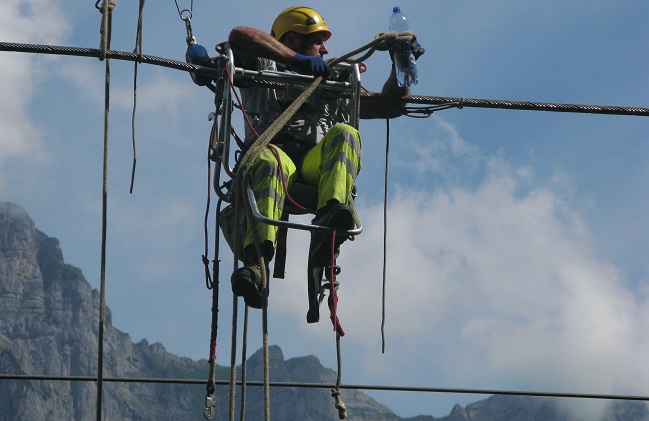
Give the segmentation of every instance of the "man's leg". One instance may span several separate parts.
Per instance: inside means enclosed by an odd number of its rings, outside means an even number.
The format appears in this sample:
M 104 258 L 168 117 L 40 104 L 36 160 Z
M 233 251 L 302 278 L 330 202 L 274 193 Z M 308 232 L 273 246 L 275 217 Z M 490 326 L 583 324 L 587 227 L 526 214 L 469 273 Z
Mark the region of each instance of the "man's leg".
M 248 175 L 259 211 L 263 216 L 273 219 L 280 219 L 286 194 L 282 175 L 288 188 L 297 175 L 294 163 L 280 148 L 274 148 L 279 157 L 279 163 L 274 151 L 267 147 L 262 152 L 251 168 Z M 247 305 L 256 308 L 261 308 L 262 303 L 260 290 L 262 285 L 261 268 L 254 243 L 255 235 L 261 246 L 262 252 L 266 265 L 266 273 L 268 277 L 268 263 L 273 258 L 278 227 L 258 222 L 251 227 L 248 223 L 244 243 L 244 267 L 237 269 L 232 275 L 231 279 L 233 292 L 239 296 L 243 296 Z
M 318 185 L 318 211 L 313 223 L 343 230 L 353 229 L 355 220 L 353 211 L 348 204 L 350 196 L 355 184 L 356 177 L 361 168 L 362 143 L 359 132 L 351 126 L 344 124 L 337 124 L 329 130 L 321 142 L 317 145 L 305 156 L 301 170 L 302 175 L 306 182 L 310 184 Z M 326 266 L 331 260 L 331 236 L 319 233 L 313 233 L 312 237 L 309 260 L 315 266 Z M 336 235 L 335 252 L 336 254 L 340 244 L 348 238 Z
M 328 203 L 333 199 L 338 203 L 347 203 L 355 183 L 355 179 L 361 168 L 362 143 L 359 131 L 346 124 L 337 124 L 330 129 L 320 143 L 311 149 L 305 156 L 301 170 L 301 174 L 307 183 L 318 186 L 319 198 L 317 207 L 319 211 L 327 207 Z

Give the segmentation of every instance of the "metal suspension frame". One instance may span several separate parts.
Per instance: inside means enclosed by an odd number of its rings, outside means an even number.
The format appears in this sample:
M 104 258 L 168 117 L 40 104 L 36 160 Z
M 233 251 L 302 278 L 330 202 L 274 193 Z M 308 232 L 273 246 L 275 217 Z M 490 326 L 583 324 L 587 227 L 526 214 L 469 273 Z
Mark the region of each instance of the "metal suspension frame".
M 236 178 L 235 165 L 231 162 L 232 154 L 232 120 L 233 102 L 232 95 L 233 83 L 240 81 L 245 81 L 263 84 L 268 83 L 277 83 L 282 86 L 291 85 L 307 86 L 315 79 L 310 76 L 274 71 L 252 71 L 234 66 L 234 59 L 233 52 L 227 43 L 223 43 L 223 52 L 216 60 L 221 76 L 217 81 L 217 105 L 218 117 L 214 114 L 215 122 L 218 126 L 215 150 L 216 169 L 214 175 L 214 186 L 219 196 L 228 203 L 232 203 L 234 197 L 228 192 L 224 192 L 216 187 L 223 184 L 221 180 L 221 169 L 231 180 Z M 325 81 L 319 89 L 333 91 L 350 98 L 351 104 L 350 125 L 358 130 L 360 118 L 360 106 L 361 90 L 360 71 L 358 65 L 345 63 L 340 65 L 346 67 L 350 72 L 351 77 L 349 82 Z M 259 222 L 282 227 L 327 233 L 331 233 L 334 229 L 324 226 L 306 224 L 268 218 L 260 214 L 250 186 L 246 186 L 246 194 L 245 198 L 250 206 L 254 218 Z M 352 230 L 341 232 L 340 235 L 355 236 L 362 232 L 362 224 Z M 221 124 L 216 121 L 217 117 Z M 243 179 L 248 180 L 244 175 Z

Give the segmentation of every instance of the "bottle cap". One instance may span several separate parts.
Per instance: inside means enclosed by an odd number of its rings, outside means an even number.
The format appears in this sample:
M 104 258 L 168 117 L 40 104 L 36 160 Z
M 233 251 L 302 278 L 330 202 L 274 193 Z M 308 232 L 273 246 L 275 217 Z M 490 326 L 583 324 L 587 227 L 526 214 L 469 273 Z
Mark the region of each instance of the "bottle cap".
M 393 9 L 393 13 L 397 13 L 401 11 L 399 6 L 394 6 Z

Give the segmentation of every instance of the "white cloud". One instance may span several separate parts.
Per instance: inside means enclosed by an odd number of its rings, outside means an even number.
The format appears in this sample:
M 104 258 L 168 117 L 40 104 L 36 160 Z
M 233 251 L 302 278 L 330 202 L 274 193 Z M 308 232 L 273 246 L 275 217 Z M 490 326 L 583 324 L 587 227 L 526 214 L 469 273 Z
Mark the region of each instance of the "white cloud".
M 64 60 L 58 68 L 58 72 L 61 77 L 70 81 L 76 86 L 84 97 L 96 104 L 103 104 L 104 92 L 104 70 L 105 68 L 103 64 L 98 65 L 98 61 L 90 61 L 85 59 Z
M 0 30 L 3 38 L 14 42 L 29 43 L 57 43 L 69 34 L 71 28 L 64 15 L 60 0 L 49 1 L 37 0 L 5 0 L 0 7 L 0 19 L 2 23 Z
M 0 125 L 3 129 L 0 139 L 0 162 L 12 157 L 32 155 L 38 152 L 40 132 L 33 127 L 25 108 L 35 88 L 29 80 L 30 76 L 34 76 L 33 63 L 26 55 L 19 54 L 1 53 L 0 58 L 0 79 L 3 85 L 2 94 L 0 98 Z
M 192 92 L 188 87 L 187 79 L 171 78 L 165 75 L 157 73 L 153 77 L 139 80 L 137 90 L 137 109 L 141 111 L 157 112 L 160 111 L 172 114 L 176 114 L 178 110 L 179 104 L 185 102 L 191 98 Z M 128 109 L 132 108 L 133 104 L 133 89 L 130 85 L 129 88 L 121 90 L 115 93 L 116 102 L 123 108 Z
M 137 112 L 161 112 L 176 114 L 180 104 L 191 98 L 192 91 L 187 88 L 187 79 L 171 78 L 164 74 L 154 71 L 153 75 L 140 71 L 137 82 Z M 81 61 L 65 62 L 61 67 L 60 74 L 78 87 L 85 97 L 94 102 L 99 98 L 104 98 L 104 66 L 97 67 L 95 62 Z M 133 87 L 132 65 L 128 65 L 126 74 L 119 73 L 127 79 L 111 80 L 111 105 L 115 106 L 128 111 L 132 110 L 134 98 Z
M 3 52 L 0 56 L 0 81 L 2 81 L 2 95 L 0 99 L 0 125 L 2 132 L 0 139 L 0 163 L 6 159 L 28 157 L 32 159 L 43 159 L 40 153 L 42 132 L 38 129 L 28 114 L 26 109 L 34 92 L 44 75 L 43 64 L 52 60 L 32 54 Z M 58 1 L 50 2 L 18 0 L 6 0 L 0 6 L 0 38 L 8 42 L 37 43 L 59 41 L 69 33 L 69 26 L 61 12 Z
M 456 161 L 468 156 L 467 166 L 482 165 L 487 168 L 482 182 L 470 189 L 451 184 L 432 191 L 416 191 L 401 186 L 393 195 L 388 212 L 387 353 L 380 355 L 383 211 L 380 205 L 360 209 L 366 230 L 352 243 L 345 243 L 339 262 L 344 269 L 339 278 L 341 285 L 340 318 L 348 334 L 344 343 L 355 350 L 368 383 L 385 384 L 388 377 L 391 384 L 471 388 L 491 388 L 594 393 L 647 393 L 644 382 L 649 372 L 643 353 L 649 344 L 642 334 L 647 329 L 648 298 L 626 288 L 623 273 L 594 256 L 588 229 L 580 217 L 551 185 L 530 188 L 531 171 L 512 167 L 497 158 L 481 157 L 459 140 L 451 150 L 437 142 L 430 143 L 430 150 L 450 152 Z M 302 321 L 307 306 L 300 272 L 296 274 L 299 287 L 283 288 L 279 311 Z M 290 241 L 290 259 L 306 260 L 303 250 L 308 238 L 303 235 Z M 326 342 L 320 329 L 304 328 L 309 340 Z M 423 152 L 419 162 L 434 161 L 434 154 Z M 431 171 L 449 163 L 431 167 L 411 166 Z M 321 320 L 331 330 L 327 314 Z
M 158 206 L 150 206 L 157 201 L 146 190 L 140 189 L 137 196 L 131 196 L 112 200 L 109 208 L 111 221 L 119 221 L 112 226 L 112 233 L 118 238 L 128 242 L 129 247 L 123 251 L 121 245 L 116 251 L 115 261 L 132 262 L 134 263 L 126 273 L 133 279 L 141 280 L 146 285 L 159 283 L 182 272 L 183 259 L 187 259 L 186 252 L 200 239 L 201 215 L 200 205 L 195 203 L 180 195 L 174 195 L 158 191 Z M 133 250 L 145 249 L 146 253 L 134 260 Z

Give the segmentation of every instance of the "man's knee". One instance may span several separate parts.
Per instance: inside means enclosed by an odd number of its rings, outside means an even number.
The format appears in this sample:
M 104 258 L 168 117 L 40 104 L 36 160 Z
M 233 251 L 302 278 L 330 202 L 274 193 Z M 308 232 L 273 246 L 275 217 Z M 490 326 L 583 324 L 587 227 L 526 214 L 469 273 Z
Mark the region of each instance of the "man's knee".
M 338 123 L 333 126 L 330 130 L 334 135 L 340 133 L 348 133 L 352 135 L 353 137 L 358 138 L 360 139 L 360 135 L 358 130 L 352 126 L 348 124 L 344 123 Z
M 330 136 L 331 147 L 335 148 L 345 144 L 349 145 L 359 156 L 361 155 L 362 145 L 360 134 L 356 128 L 344 123 L 340 123 L 333 126 L 328 133 Z

